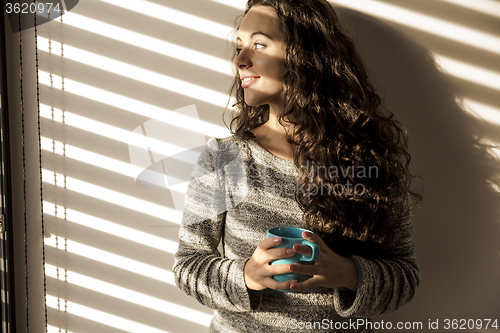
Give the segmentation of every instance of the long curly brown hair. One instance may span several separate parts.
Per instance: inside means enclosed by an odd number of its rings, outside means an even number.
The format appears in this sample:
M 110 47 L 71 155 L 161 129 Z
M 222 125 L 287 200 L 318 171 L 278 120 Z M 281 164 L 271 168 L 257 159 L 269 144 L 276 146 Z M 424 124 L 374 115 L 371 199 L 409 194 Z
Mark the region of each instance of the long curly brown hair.
M 422 196 L 410 190 L 411 181 L 414 176 L 409 166 L 410 156 L 407 150 L 407 133 L 403 126 L 394 120 L 392 113 L 380 110 L 381 101 L 368 79 L 363 63 L 356 51 L 353 42 L 342 32 L 336 12 L 326 0 L 249 0 L 244 15 L 254 6 L 269 6 L 275 11 L 286 46 L 285 67 L 281 97 L 286 102 L 278 121 L 293 123 L 293 132 L 287 134 L 287 139 L 294 149 L 294 162 L 298 169 L 296 199 L 304 213 L 303 218 L 304 226 L 320 234 L 329 245 L 336 243 L 340 253 L 339 244 L 370 244 L 380 246 L 392 240 L 394 234 L 391 222 L 396 214 L 406 211 L 411 197 L 420 201 Z M 240 79 L 237 74 L 230 92 L 236 98 L 235 109 L 230 127 L 233 134 L 246 138 L 254 136 L 250 131 L 266 122 L 269 114 L 269 105 L 254 107 L 246 105 Z

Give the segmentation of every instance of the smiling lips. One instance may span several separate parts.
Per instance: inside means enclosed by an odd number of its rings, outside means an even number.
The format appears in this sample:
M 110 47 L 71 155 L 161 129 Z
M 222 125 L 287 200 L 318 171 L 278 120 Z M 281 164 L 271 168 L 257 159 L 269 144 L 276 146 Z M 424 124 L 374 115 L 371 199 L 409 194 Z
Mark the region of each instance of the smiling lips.
M 244 88 L 247 88 L 256 82 L 260 77 L 258 76 L 252 75 L 248 75 L 250 76 L 242 76 L 241 78 L 242 82 L 241 86 Z

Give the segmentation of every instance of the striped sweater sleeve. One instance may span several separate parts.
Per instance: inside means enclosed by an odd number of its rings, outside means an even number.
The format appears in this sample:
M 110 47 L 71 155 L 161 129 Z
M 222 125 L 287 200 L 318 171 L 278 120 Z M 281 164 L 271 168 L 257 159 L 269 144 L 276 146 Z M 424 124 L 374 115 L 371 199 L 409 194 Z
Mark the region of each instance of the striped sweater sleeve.
M 344 288 L 337 289 L 334 294 L 334 304 L 336 312 L 343 317 L 356 317 L 369 318 L 392 312 L 412 300 L 420 280 L 420 273 L 415 254 L 415 247 L 412 239 L 413 229 L 407 209 L 396 214 L 395 233 L 395 240 L 385 252 L 382 259 L 368 259 L 358 256 L 352 257 L 357 266 L 359 274 L 358 291 L 354 292 Z
M 179 235 L 179 246 L 175 258 L 174 273 L 177 286 L 188 295 L 194 297 L 202 304 L 214 309 L 238 312 L 249 311 L 256 307 L 259 302 L 258 293 L 250 294 L 245 284 L 243 272 L 245 264 L 248 259 L 230 259 L 222 257 L 217 248 L 223 236 L 226 213 L 226 197 L 224 183 L 224 168 L 219 159 L 219 147 L 216 141 L 211 140 L 200 157 L 187 190 L 181 228 Z

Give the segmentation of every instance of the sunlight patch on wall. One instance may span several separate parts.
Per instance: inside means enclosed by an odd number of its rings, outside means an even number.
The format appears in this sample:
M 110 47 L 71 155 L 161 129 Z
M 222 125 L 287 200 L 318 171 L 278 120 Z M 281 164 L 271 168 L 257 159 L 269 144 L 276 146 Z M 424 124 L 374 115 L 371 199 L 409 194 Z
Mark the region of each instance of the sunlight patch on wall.
M 40 111 L 41 117 L 52 120 L 87 131 L 91 133 L 141 148 L 144 147 L 150 147 L 155 152 L 167 155 L 174 155 L 185 151 L 186 149 L 179 146 L 142 135 L 113 126 L 65 111 L 56 108 L 52 108 L 49 106 L 44 104 L 40 104 Z
M 56 235 L 53 235 L 49 238 L 44 238 L 44 244 L 51 247 L 89 259 L 143 276 L 149 278 L 163 282 L 175 286 L 175 278 L 173 272 L 138 261 L 128 258 L 106 251 L 63 238 L 61 238 Z
M 42 150 L 48 151 L 58 155 L 66 157 L 97 167 L 132 178 L 135 180 L 140 173 L 145 169 L 132 164 L 118 160 L 99 154 L 51 139 L 45 137 L 41 137 L 41 146 Z M 174 186 L 168 187 L 168 190 L 177 194 L 185 195 L 188 184 L 186 183 L 184 187 Z
M 233 28 L 229 26 L 224 25 L 193 15 L 164 6 L 156 4 L 151 2 L 139 0 L 100 0 L 100 1 L 142 14 L 192 30 L 218 38 L 224 39 L 230 42 L 232 41 L 232 36 Z
M 121 329 L 127 332 L 136 333 L 171 333 L 166 331 L 157 329 L 153 327 L 142 324 L 120 317 L 84 306 L 74 302 L 67 301 L 67 310 L 66 312 L 77 316 L 115 328 Z M 58 306 L 58 298 L 48 294 L 46 297 L 47 306 L 54 309 L 61 310 Z
M 353 9 L 382 19 L 406 26 L 467 45 L 486 51 L 500 55 L 500 39 L 498 36 L 491 34 L 462 25 L 448 22 L 431 16 L 418 13 L 408 9 L 374 0 L 330 0 L 333 6 L 338 5 Z
M 66 330 L 64 329 L 49 325 L 47 327 L 47 333 L 74 333 L 76 332 Z
M 475 1 L 467 0 L 441 0 L 443 1 L 466 8 L 470 10 L 476 11 L 485 14 L 500 18 L 500 2 L 496 1 L 486 0 L 473 0 Z
M 481 120 L 483 120 L 495 125 L 500 126 L 500 109 L 494 106 L 485 104 L 474 100 L 468 99 L 464 99 L 462 103 L 464 106 L 466 111 L 473 116 Z
M 498 162 L 500 162 L 500 142 L 496 142 L 484 138 L 480 140 L 482 143 L 490 146 L 491 147 L 487 150 Z M 498 191 L 500 188 L 500 183 L 496 183 L 491 185 Z M 496 176 L 500 177 L 500 171 Z
M 173 209 L 141 199 L 134 197 L 112 190 L 71 177 L 48 170 L 42 169 L 42 181 L 60 187 L 103 201 L 154 217 L 162 220 L 180 225 L 181 221 L 182 213 Z
M 45 137 L 41 137 L 41 147 L 43 150 L 52 152 L 59 155 L 71 158 L 80 162 L 82 162 L 107 170 L 129 177 L 134 178 L 136 174 L 142 171 L 143 169 L 134 165 L 105 156 L 58 141 L 50 139 Z
M 496 184 L 497 183 L 490 182 L 490 185 L 496 192 L 500 193 L 500 185 Z M 500 161 L 500 157 L 498 160 Z
M 224 127 L 215 125 L 205 121 L 190 117 L 159 107 L 94 87 L 66 78 L 61 77 L 44 71 L 39 71 L 39 83 L 55 88 L 60 89 L 73 94 L 108 105 L 115 108 L 119 108 L 145 117 L 153 119 L 185 129 L 204 134 L 213 137 L 223 137 L 228 136 L 228 130 Z M 46 109 L 51 107 L 44 104 L 39 104 Z
M 233 77 L 233 64 L 228 60 L 216 57 L 184 47 L 142 34 L 138 33 L 77 14 L 73 12 L 69 12 L 64 15 L 63 23 L 80 29 L 112 39 L 143 49 L 160 54 L 220 73 Z
M 495 159 L 498 164 L 496 165 L 500 167 L 500 142 L 496 142 L 485 138 L 481 138 L 480 143 L 488 146 L 487 151 L 491 157 Z M 490 185 L 493 190 L 500 193 L 500 168 L 498 168 L 493 178 L 487 179 L 487 183 Z
M 500 73 L 496 72 L 477 66 L 441 55 L 433 53 L 434 58 L 440 67 L 445 70 L 451 75 L 460 79 L 465 80 L 484 87 L 500 91 Z
M 39 49 L 57 56 L 61 56 L 61 47 L 63 47 L 64 58 L 69 59 L 111 73 L 126 77 L 131 79 L 185 96 L 194 98 L 223 108 L 227 105 L 228 98 L 227 94 L 223 93 L 197 85 L 135 66 L 119 61 L 90 52 L 65 44 L 62 46 L 59 42 L 41 37 L 38 37 Z
M 172 241 L 168 239 L 156 236 L 133 228 L 127 227 L 117 223 L 112 222 L 68 208 L 62 207 L 50 202 L 44 200 L 43 213 L 49 215 L 63 219 L 68 222 L 70 222 L 118 237 L 168 253 L 175 254 L 178 246 L 177 242 Z
M 93 278 L 67 270 L 65 270 L 64 282 L 65 282 L 109 296 L 135 304 L 185 320 L 208 327 L 211 320 L 211 315 L 174 303 L 170 302 L 135 291 Z M 58 267 L 46 263 L 46 275 L 55 279 L 59 279 L 60 275 L 57 271 Z
M 233 8 L 240 9 L 244 10 L 247 2 L 246 0 L 210 0 L 213 2 L 219 3 Z

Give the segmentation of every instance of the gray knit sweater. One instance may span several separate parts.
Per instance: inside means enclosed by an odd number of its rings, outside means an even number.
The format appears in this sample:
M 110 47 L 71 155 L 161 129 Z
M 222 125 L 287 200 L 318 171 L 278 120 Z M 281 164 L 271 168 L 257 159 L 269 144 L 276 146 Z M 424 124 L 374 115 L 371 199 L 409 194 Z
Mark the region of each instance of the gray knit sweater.
M 395 239 L 391 247 L 386 248 L 380 257 L 368 259 L 361 256 L 351 255 L 359 270 L 359 283 L 357 293 L 344 288 L 331 289 L 319 287 L 302 292 L 282 292 L 269 289 L 261 291 L 248 290 L 245 285 L 243 273 L 245 263 L 252 255 L 256 247 L 266 236 L 266 229 L 277 226 L 302 226 L 302 212 L 294 198 L 296 169 L 292 161 L 282 159 L 272 154 L 251 139 L 246 140 L 235 137 L 223 139 L 211 139 L 199 159 L 188 188 L 180 233 L 180 239 L 174 270 L 178 287 L 201 303 L 215 310 L 209 332 L 371 332 L 367 319 L 393 311 L 412 299 L 419 281 L 419 271 L 414 254 L 414 245 L 412 239 L 412 227 L 407 213 L 394 214 Z M 222 254 L 217 248 L 222 241 Z

